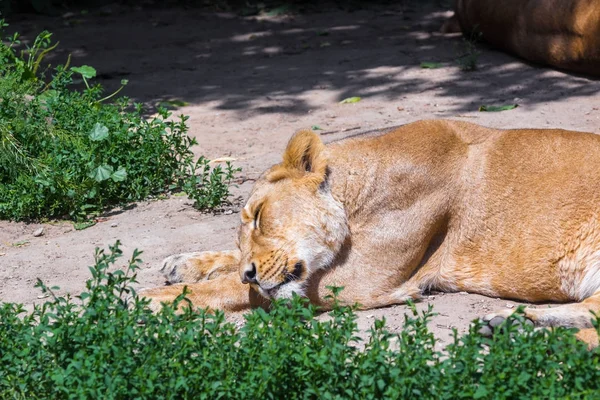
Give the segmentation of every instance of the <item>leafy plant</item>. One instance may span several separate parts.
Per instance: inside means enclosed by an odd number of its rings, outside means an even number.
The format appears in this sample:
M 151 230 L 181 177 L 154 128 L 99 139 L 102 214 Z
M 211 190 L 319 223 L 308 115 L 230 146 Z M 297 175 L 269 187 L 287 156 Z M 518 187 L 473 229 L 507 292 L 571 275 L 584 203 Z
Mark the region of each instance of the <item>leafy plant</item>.
M 107 251 L 97 250 L 84 293 L 74 297 L 56 296 L 56 290 L 39 281 L 37 285 L 50 299 L 27 313 L 22 305 L 7 303 L 0 306 L 0 399 L 65 399 L 69 398 L 140 399 L 172 399 L 189 398 L 212 399 L 315 399 L 378 399 L 385 398 L 462 399 L 597 398 L 600 388 L 600 351 L 590 351 L 573 337 L 573 329 L 560 328 L 537 330 L 523 323 L 522 314 L 514 314 L 490 339 L 478 335 L 479 326 L 476 322 L 462 338 L 454 331 L 454 340 L 442 353 L 436 350 L 436 339 L 427 327 L 432 315 L 431 307 L 421 313 L 412 307 L 400 334 L 390 333 L 383 320 L 375 320 L 366 340 L 359 339 L 354 308 L 339 304 L 335 299 L 341 288 L 332 288 L 335 306 L 327 318 L 315 319 L 318 310 L 299 297 L 286 301 L 276 301 L 268 312 L 259 308 L 248 314 L 241 329 L 227 322 L 223 313 L 189 309 L 184 294 L 155 314 L 149 311 L 147 300 L 139 297 L 134 288 L 141 253 L 135 250 L 125 268 L 115 268 L 122 254 L 119 241 Z M 179 304 L 184 307 L 179 314 L 174 311 Z
M 141 104 L 133 104 L 125 97 L 115 97 L 128 82 L 123 80 L 121 87 L 111 94 L 104 96 L 102 86 L 91 83 L 97 72 L 91 66 L 68 67 L 68 63 L 55 68 L 50 78 L 45 77 L 48 71 L 40 71 L 44 56 L 57 45 L 51 45 L 51 34 L 43 32 L 26 51 L 17 52 L 18 35 L 14 35 L 5 43 L 0 43 L 0 167 L 0 219 L 35 220 L 50 218 L 68 218 L 78 221 L 83 221 L 111 207 L 124 205 L 172 191 L 186 190 L 199 208 L 213 208 L 221 204 L 229 195 L 228 184 L 237 170 L 230 165 L 225 171 L 210 168 L 205 158 L 195 161 L 191 148 L 197 141 L 187 135 L 187 117 L 182 115 L 174 121 L 167 109 L 159 108 L 156 118 L 145 119 Z M 81 77 L 85 86 L 82 92 L 72 89 L 74 77 Z
M 481 53 L 477 48 L 477 44 L 481 39 L 482 34 L 476 26 L 475 28 L 470 34 L 468 38 L 462 38 L 462 47 L 460 53 L 457 57 L 456 60 L 461 70 L 466 71 L 473 71 L 477 70 L 479 57 Z
M 237 172 L 242 169 L 233 167 L 230 161 L 227 160 L 225 170 L 219 164 L 215 168 L 211 168 L 209 160 L 201 156 L 194 165 L 190 165 L 189 178 L 185 179 L 183 189 L 190 199 L 194 200 L 194 207 L 201 209 L 210 209 L 218 207 L 223 201 L 223 199 L 229 197 L 229 187 Z

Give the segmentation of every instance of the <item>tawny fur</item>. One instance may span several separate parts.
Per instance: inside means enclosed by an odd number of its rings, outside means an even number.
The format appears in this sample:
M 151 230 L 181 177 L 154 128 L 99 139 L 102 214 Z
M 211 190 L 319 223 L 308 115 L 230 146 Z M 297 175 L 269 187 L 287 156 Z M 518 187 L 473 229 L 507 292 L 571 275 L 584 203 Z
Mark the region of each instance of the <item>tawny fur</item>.
M 546 64 L 562 69 L 593 75 L 600 75 L 600 0 L 456 0 L 455 16 L 441 28 L 447 32 L 459 28 L 470 38 L 473 32 L 480 32 L 485 40 L 494 46 L 533 62 Z
M 219 253 L 193 253 L 169 260 L 166 276 L 175 285 L 143 291 L 157 308 L 161 301 L 173 301 L 187 281 L 194 306 L 236 311 L 265 304 L 266 298 L 289 297 L 294 292 L 306 296 L 315 304 L 330 307 L 327 286 L 344 286 L 339 299 L 347 304 L 359 303 L 363 309 L 402 303 L 409 299 L 417 299 L 427 290 L 462 291 L 531 302 L 571 302 L 554 308 L 526 309 L 526 316 L 539 325 L 591 328 L 591 311 L 600 312 L 600 137 L 589 133 L 543 129 L 496 130 L 463 122 L 438 120 L 414 122 L 379 136 L 347 139 L 324 146 L 316 133 L 301 131 L 290 140 L 281 164 L 272 167 L 257 182 L 241 215 L 238 251 Z M 198 283 L 218 264 L 222 270 L 221 276 Z

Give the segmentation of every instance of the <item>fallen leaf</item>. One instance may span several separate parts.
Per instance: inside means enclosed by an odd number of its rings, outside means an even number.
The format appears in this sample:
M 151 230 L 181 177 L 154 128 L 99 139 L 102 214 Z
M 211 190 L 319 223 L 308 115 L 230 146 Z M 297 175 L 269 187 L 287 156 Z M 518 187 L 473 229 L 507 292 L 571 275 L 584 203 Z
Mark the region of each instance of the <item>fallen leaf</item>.
M 514 109 L 518 107 L 518 104 L 511 104 L 509 105 L 496 106 L 492 106 L 484 105 L 480 106 L 478 110 L 481 112 L 496 112 L 501 111 L 510 110 Z
M 97 223 L 94 221 L 86 221 L 84 222 L 74 223 L 73 225 L 74 229 L 79 230 L 83 230 L 95 225 Z
M 441 63 L 435 62 L 422 62 L 420 65 L 421 68 L 426 69 L 434 69 L 441 68 L 443 65 Z
M 323 130 L 322 128 L 317 125 L 314 125 L 310 128 L 314 131 L 321 130 Z
M 24 240 L 22 241 L 16 242 L 11 245 L 14 247 L 20 247 L 28 245 L 30 242 L 28 240 Z
M 161 107 L 168 109 L 174 109 L 185 106 L 189 105 L 189 103 L 182 100 L 174 99 L 172 100 L 168 100 L 162 101 L 157 104 L 160 108 Z
M 361 101 L 361 97 L 351 97 L 344 99 L 338 104 L 347 104 L 356 103 L 360 101 Z

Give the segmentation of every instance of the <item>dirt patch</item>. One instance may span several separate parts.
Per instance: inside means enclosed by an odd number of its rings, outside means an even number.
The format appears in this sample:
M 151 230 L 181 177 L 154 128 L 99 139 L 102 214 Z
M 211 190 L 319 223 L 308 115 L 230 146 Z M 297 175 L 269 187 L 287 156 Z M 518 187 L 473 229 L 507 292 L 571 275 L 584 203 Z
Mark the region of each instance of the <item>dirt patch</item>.
M 437 33 L 449 11 L 430 7 L 401 5 L 352 12 L 336 11 L 281 17 L 241 17 L 231 14 L 206 13 L 192 9 L 139 9 L 114 6 L 67 18 L 14 15 L 9 28 L 21 32 L 28 41 L 43 29 L 49 29 L 62 44 L 51 60 L 56 65 L 72 53 L 72 65 L 92 65 L 98 70 L 100 81 L 110 91 L 117 88 L 121 79 L 130 79 L 125 94 L 151 106 L 162 100 L 182 100 L 190 104 L 176 111 L 189 115 L 190 134 L 200 141 L 195 152 L 211 157 L 234 157 L 246 178 L 255 179 L 261 171 L 278 161 L 287 140 L 296 129 L 318 126 L 325 142 L 374 129 L 430 118 L 456 118 L 498 128 L 553 127 L 600 133 L 600 81 L 527 64 L 510 56 L 481 46 L 475 72 L 462 72 L 454 59 L 465 50 L 461 36 Z M 0 222 L 0 300 L 32 305 L 43 300 L 33 285 L 38 277 L 49 284 L 62 287 L 58 294 L 81 292 L 88 275 L 95 247 L 105 248 L 120 238 L 126 257 L 136 248 L 143 249 L 144 264 L 139 274 L 140 288 L 163 284 L 158 268 L 162 258 L 180 252 L 233 248 L 238 211 L 216 215 L 198 213 L 184 196 L 165 200 L 140 203 L 133 208 L 109 214 L 104 222 L 77 232 L 70 223 L 32 224 Z M 497 308 L 515 305 L 509 301 L 465 294 L 435 294 L 419 305 L 420 310 L 432 303 L 439 314 L 430 326 L 443 343 L 448 341 L 453 326 L 463 333 L 471 320 Z M 400 330 L 407 308 L 400 306 L 360 312 L 359 325 L 366 329 L 375 317 L 385 317 L 391 329 Z M 478 106 L 518 103 L 518 109 L 494 113 L 478 113 Z M 253 184 L 249 180 L 235 189 L 235 196 L 245 197 Z M 354 104 L 338 104 L 341 99 L 359 95 L 363 100 Z M 421 69 L 421 62 L 440 62 L 441 68 Z M 41 227 L 45 228 L 42 237 L 32 234 Z

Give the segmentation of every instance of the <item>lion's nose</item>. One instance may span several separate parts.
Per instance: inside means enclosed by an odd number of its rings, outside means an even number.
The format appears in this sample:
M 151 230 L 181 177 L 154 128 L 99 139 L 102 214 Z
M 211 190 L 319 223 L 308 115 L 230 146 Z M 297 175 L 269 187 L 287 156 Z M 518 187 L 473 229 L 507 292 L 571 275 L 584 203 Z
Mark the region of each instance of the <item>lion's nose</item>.
M 254 284 L 258 283 L 257 279 L 256 278 L 256 266 L 254 262 L 252 262 L 249 268 L 247 267 L 245 271 L 243 273 L 242 283 L 254 283 Z

